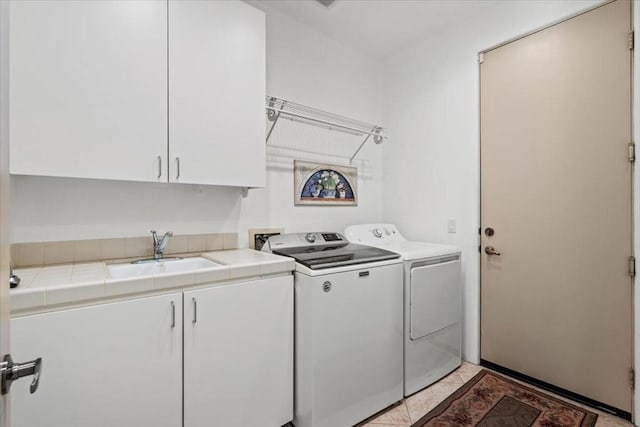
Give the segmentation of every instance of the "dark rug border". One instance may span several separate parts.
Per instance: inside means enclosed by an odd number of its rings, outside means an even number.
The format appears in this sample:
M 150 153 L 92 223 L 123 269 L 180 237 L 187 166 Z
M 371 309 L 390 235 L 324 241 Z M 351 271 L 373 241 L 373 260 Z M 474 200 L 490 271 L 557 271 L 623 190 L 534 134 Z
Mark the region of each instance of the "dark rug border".
M 537 390 L 513 380 L 501 374 L 483 369 L 477 374 L 452 394 L 416 422 L 411 425 L 411 427 L 420 427 L 432 419 L 440 415 L 453 404 L 452 403 L 465 393 L 483 378 L 487 375 L 493 375 L 506 382 L 536 394 L 541 395 L 548 399 L 576 409 L 585 413 L 585 415 L 579 427 L 594 427 L 598 417 L 598 414 L 550 395 L 548 393 Z

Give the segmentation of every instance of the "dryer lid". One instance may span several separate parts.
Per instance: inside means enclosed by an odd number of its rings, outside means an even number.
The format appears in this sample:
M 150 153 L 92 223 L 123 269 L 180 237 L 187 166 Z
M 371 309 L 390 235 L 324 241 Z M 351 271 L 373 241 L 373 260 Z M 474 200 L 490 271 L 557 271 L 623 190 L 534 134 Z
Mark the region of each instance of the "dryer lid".
M 350 242 L 373 246 L 398 253 L 402 255 L 402 259 L 406 261 L 444 256 L 458 254 L 461 252 L 459 248 L 451 245 L 422 242 L 412 241 L 407 240 L 399 231 L 395 225 L 391 224 L 361 224 L 347 227 L 345 230 L 345 235 Z

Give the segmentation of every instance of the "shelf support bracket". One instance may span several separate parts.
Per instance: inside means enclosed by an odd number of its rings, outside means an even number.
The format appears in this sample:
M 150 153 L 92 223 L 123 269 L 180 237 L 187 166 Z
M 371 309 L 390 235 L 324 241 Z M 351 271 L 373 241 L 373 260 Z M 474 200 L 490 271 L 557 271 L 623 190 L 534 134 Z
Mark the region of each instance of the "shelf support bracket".
M 266 143 L 268 144 L 269 139 L 276 124 L 280 116 L 280 111 L 276 112 L 278 113 L 274 113 L 274 115 L 273 119 L 269 118 L 270 121 L 272 121 L 272 124 L 268 131 L 266 138 Z M 273 113 L 273 111 L 269 109 L 269 113 Z
M 350 161 L 350 163 L 351 165 L 354 159 L 366 143 L 370 137 L 371 135 L 369 134 L 368 133 L 363 141 L 352 156 L 351 155 Z
M 279 110 L 277 112 L 273 110 L 274 103 L 273 102 L 273 97 L 272 100 L 268 105 L 272 108 L 268 109 L 267 110 L 267 116 L 268 120 L 272 122 L 272 124 L 268 131 L 265 143 L 268 144 L 269 139 L 277 122 L 280 117 L 281 112 L 284 107 L 287 103 L 283 103 Z
M 352 164 L 354 159 L 368 141 L 372 134 L 374 134 L 374 141 L 376 144 L 380 144 L 383 140 L 379 133 L 381 131 L 381 127 L 376 126 L 372 129 L 371 133 L 367 134 L 365 138 L 350 159 L 350 164 Z

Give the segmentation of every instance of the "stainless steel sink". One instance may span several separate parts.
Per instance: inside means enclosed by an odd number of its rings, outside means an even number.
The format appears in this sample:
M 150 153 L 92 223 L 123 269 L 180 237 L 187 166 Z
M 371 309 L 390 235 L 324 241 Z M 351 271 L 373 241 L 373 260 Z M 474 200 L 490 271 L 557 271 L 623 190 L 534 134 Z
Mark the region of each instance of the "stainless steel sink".
M 201 257 L 194 257 L 190 258 L 179 258 L 155 260 L 149 262 L 137 263 L 115 264 L 107 266 L 108 272 L 111 278 L 117 279 L 166 274 L 174 274 L 202 269 L 222 267 L 223 265 Z

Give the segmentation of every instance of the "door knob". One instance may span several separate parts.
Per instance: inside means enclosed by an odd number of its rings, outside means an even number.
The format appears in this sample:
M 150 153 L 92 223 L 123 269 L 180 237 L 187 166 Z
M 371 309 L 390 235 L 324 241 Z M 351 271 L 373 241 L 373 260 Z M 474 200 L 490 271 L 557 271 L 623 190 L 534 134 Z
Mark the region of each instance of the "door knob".
M 21 363 L 14 363 L 10 355 L 6 354 L 0 365 L 1 392 L 3 395 L 8 393 L 13 382 L 18 379 L 28 376 L 33 375 L 33 379 L 29 389 L 32 394 L 38 389 L 42 363 L 42 358 L 38 358 L 32 361 Z
M 501 254 L 500 252 L 496 251 L 494 247 L 490 246 L 486 246 L 488 247 L 485 247 L 485 252 L 487 255 L 491 255 L 500 256 Z

